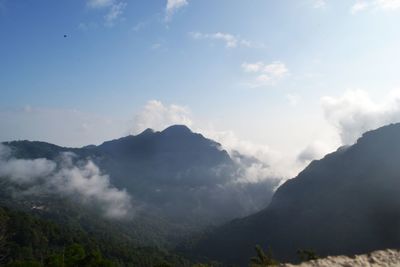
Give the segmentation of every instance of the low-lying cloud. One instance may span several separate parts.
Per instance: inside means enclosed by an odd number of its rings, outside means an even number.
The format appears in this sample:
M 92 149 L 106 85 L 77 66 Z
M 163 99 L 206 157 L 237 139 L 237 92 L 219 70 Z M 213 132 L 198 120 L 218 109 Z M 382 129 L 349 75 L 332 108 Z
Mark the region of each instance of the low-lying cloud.
M 108 175 L 102 174 L 98 167 L 90 160 L 82 161 L 75 161 L 76 156 L 72 153 L 62 153 L 57 161 L 53 161 L 41 158 L 37 159 L 17 159 L 13 157 L 10 148 L 4 145 L 0 144 L 0 177 L 18 185 L 23 185 L 28 188 L 25 193 L 35 193 L 39 192 L 50 193 L 54 193 L 68 197 L 77 198 L 82 201 L 89 204 L 94 204 L 99 207 L 103 211 L 105 216 L 111 218 L 123 218 L 127 216 L 131 210 L 131 199 L 128 193 L 124 190 L 120 190 L 112 186 Z M 33 187 L 35 190 L 30 191 Z

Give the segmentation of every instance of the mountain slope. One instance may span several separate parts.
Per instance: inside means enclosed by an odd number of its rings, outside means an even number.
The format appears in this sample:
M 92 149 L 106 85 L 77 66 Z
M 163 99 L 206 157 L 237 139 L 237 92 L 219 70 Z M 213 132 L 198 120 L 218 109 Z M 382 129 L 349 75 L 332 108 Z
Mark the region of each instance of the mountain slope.
M 400 247 L 400 124 L 394 124 L 366 133 L 351 147 L 342 148 L 320 160 L 313 162 L 295 178 L 286 182 L 277 190 L 270 204 L 266 209 L 246 218 L 237 220 L 217 229 L 201 241 L 194 250 L 196 254 L 203 255 L 228 262 L 245 264 L 252 254 L 252 248 L 257 244 L 267 247 L 271 247 L 275 257 L 281 260 L 295 260 L 297 249 L 313 249 L 320 255 L 362 253 L 379 249 Z
M 18 141 L 3 143 L 11 149 L 14 166 L 27 159 L 35 160 L 46 159 L 45 163 L 53 167 L 56 174 L 37 179 L 35 183 L 19 184 L 20 178 L 13 182 L 7 177 L 1 178 L 0 201 L 7 206 L 28 211 L 36 207 L 45 207 L 41 215 L 53 218 L 62 223 L 66 220 L 89 227 L 97 221 L 83 212 L 77 217 L 68 203 L 72 201 L 74 208 L 98 198 L 106 192 L 96 189 L 98 183 L 106 186 L 110 183 L 106 196 L 101 199 L 100 205 L 104 205 L 104 199 L 112 197 L 117 189 L 120 197 L 125 192 L 131 197 L 132 207 L 128 213 L 128 219 L 117 222 L 119 234 L 126 234 L 136 241 L 143 245 L 173 246 L 186 237 L 211 225 L 217 225 L 237 217 L 242 217 L 265 207 L 271 198 L 273 189 L 279 180 L 268 180 L 256 184 L 238 180 L 244 177 L 246 166 L 230 157 L 218 143 L 192 132 L 187 126 L 174 125 L 161 132 L 155 132 L 149 129 L 136 136 L 129 136 L 106 142 L 98 146 L 93 145 L 80 148 L 66 148 L 42 142 Z M 85 198 L 78 197 L 68 192 L 68 201 L 64 203 L 64 188 L 69 189 L 72 185 L 75 191 L 81 192 L 81 184 L 86 185 Z M 76 173 L 80 176 L 79 183 L 65 185 L 65 180 L 60 181 L 60 175 L 73 180 Z M 8 167 L 6 161 L 0 164 L 0 175 L 15 170 L 15 166 Z M 30 174 L 31 165 L 22 168 L 22 175 Z M 60 184 L 55 194 L 49 191 L 47 187 L 53 187 L 56 183 Z M 85 207 L 95 211 L 102 208 L 91 205 Z M 65 210 L 65 216 L 60 216 L 57 210 Z M 68 168 L 66 174 L 63 170 L 65 164 Z M 118 204 L 111 207 L 119 208 Z
M 112 236 L 105 234 L 98 234 L 65 224 L 61 225 L 28 213 L 13 211 L 9 209 L 0 207 L 0 266 L 7 266 L 88 266 L 86 267 L 95 266 L 141 266 L 145 267 L 152 266 L 190 266 L 189 262 L 177 256 L 155 248 L 145 248 L 137 247 L 126 238 Z

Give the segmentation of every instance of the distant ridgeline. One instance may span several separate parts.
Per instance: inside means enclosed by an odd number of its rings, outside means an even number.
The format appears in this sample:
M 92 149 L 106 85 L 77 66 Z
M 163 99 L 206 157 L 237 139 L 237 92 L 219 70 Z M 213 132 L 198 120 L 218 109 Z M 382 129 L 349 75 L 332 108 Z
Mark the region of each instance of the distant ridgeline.
M 177 125 L 168 128 L 161 132 L 155 132 L 149 129 L 140 134 L 106 142 L 98 146 L 93 145 L 80 148 L 66 148 L 43 142 L 16 141 L 0 144 L 0 206 L 10 233 L 16 233 L 8 236 L 8 252 L 4 259 L 33 259 L 43 261 L 49 257 L 59 257 L 61 252 L 76 243 L 82 247 L 86 254 L 95 253 L 101 259 L 117 260 L 120 256 L 123 262 L 134 262 L 143 255 L 144 260 L 155 256 L 157 263 L 184 261 L 163 251 L 173 249 L 176 245 L 211 226 L 217 226 L 236 218 L 246 216 L 260 210 L 268 205 L 279 179 L 270 179 L 257 183 L 246 182 L 246 168 L 254 164 L 262 164 L 255 159 L 238 154 L 234 160 L 219 144 L 191 131 L 186 127 Z M 45 229 L 49 227 L 61 232 L 55 237 Z M 133 249 L 149 245 L 155 249 Z M 152 263 L 133 266 L 156 266 Z M 15 239 L 23 232 L 23 239 Z M 12 246 L 19 249 L 12 249 L 14 254 L 9 252 Z M 29 225 L 22 223 L 26 219 Z M 16 221 L 22 224 L 9 223 Z M 131 248 L 139 253 L 133 253 Z
M 271 248 L 274 257 L 282 261 L 298 259 L 296 253 L 299 249 L 312 249 L 322 256 L 336 254 L 345 254 L 349 255 L 387 248 L 400 248 L 400 124 L 394 124 L 366 133 L 352 146 L 344 147 L 320 160 L 313 162 L 295 178 L 286 182 L 277 190 L 270 204 L 266 209 L 245 218 L 236 220 L 216 229 L 197 243 L 191 251 L 192 255 L 206 257 L 230 263 L 245 265 L 253 254 L 254 245 L 259 244 L 265 248 Z

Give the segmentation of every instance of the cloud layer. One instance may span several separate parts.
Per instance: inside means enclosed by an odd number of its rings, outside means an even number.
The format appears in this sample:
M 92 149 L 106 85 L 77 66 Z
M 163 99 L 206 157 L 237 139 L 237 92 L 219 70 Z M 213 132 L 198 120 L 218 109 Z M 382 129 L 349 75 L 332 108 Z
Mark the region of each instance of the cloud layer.
M 86 203 L 95 205 L 103 211 L 105 216 L 111 218 L 123 218 L 129 215 L 132 210 L 131 199 L 128 193 L 123 190 L 119 190 L 111 185 L 108 176 L 101 173 L 98 167 L 90 160 L 82 162 L 75 162 L 75 155 L 72 153 L 63 153 L 57 162 L 44 159 L 17 159 L 12 157 L 11 150 L 6 146 L 0 143 L 0 179 L 7 179 L 13 183 L 27 187 L 25 193 L 51 193 L 61 195 L 82 201 Z

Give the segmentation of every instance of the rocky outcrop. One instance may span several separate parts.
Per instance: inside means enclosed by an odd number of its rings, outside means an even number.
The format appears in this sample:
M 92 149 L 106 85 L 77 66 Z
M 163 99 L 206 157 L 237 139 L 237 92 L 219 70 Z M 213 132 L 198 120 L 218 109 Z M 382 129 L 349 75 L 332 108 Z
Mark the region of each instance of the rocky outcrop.
M 382 250 L 380 251 L 376 251 L 368 254 L 358 255 L 352 257 L 344 256 L 332 256 L 322 259 L 315 260 L 303 263 L 299 265 L 285 264 L 279 266 L 284 267 L 345 267 L 383 267 L 394 267 L 400 266 L 400 250 Z

